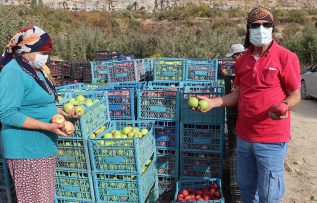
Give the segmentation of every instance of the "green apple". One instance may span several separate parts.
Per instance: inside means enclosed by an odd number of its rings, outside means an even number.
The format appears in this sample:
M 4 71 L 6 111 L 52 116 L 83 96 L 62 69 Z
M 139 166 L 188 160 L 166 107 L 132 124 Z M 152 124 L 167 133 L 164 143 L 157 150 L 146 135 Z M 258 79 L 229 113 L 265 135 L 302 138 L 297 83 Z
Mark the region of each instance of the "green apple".
M 76 100 L 71 103 L 74 105 L 79 105 L 80 103 L 80 102 Z
M 188 104 L 189 108 L 194 108 L 198 107 L 199 100 L 197 100 L 199 99 L 195 97 L 191 97 L 188 101 Z
M 101 100 L 97 99 L 95 99 L 91 102 L 93 102 L 93 104 L 97 103 Z
M 140 131 L 139 128 L 135 127 L 133 129 L 132 127 L 132 132 L 134 132 L 135 133 Z
M 132 130 L 128 127 L 124 127 L 126 128 L 122 128 L 124 129 L 122 130 L 124 135 L 128 135 L 131 131 Z
M 79 115 L 83 115 L 84 111 L 84 107 L 82 106 L 75 106 L 74 111 L 75 109 L 75 113 L 76 111 Z
M 121 134 L 121 138 L 127 138 L 129 137 L 125 134 Z
M 120 131 L 116 131 L 113 133 L 113 137 L 116 138 L 121 138 L 121 132 Z
M 134 133 L 133 132 L 129 132 L 131 133 L 128 133 L 128 138 L 133 138 L 134 137 Z
M 140 132 L 136 132 L 134 135 L 134 137 L 139 137 L 141 139 L 142 138 L 142 134 Z
M 200 100 L 199 102 L 199 106 L 203 111 L 204 109 L 204 111 L 208 109 L 209 105 L 209 102 L 206 100 Z
M 109 146 L 113 145 L 113 142 L 111 141 L 106 141 L 104 142 L 105 146 Z
M 73 103 L 77 100 L 75 98 L 71 98 L 69 101 L 69 103 L 75 104 Z
M 58 97 L 58 101 L 61 102 L 63 101 L 63 97 L 59 96 Z
M 146 135 L 149 131 L 146 129 L 142 129 L 141 132 L 142 136 Z
M 78 102 L 82 102 L 81 103 L 85 101 L 85 97 L 82 95 L 78 95 L 77 97 L 76 95 L 76 99 Z
M 71 110 L 74 109 L 74 105 L 71 103 L 67 103 L 63 105 L 63 109 L 66 113 L 70 113 Z
M 92 100 L 87 100 L 83 103 L 88 107 L 89 107 L 93 105 L 93 104 Z
M 94 133 L 90 135 L 89 138 L 92 139 L 96 138 L 96 135 Z
M 105 133 L 107 134 L 103 135 L 103 138 L 109 139 L 107 138 L 113 138 L 112 134 L 110 133 Z

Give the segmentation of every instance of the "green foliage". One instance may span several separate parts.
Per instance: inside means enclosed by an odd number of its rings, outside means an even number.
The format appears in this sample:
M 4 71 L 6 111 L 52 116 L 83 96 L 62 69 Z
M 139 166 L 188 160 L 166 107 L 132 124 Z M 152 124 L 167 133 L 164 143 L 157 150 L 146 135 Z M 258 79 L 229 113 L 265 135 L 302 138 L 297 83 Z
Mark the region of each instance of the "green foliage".
M 303 32 L 299 34 L 292 37 L 285 41 L 284 45 L 291 50 L 297 54 L 303 64 L 316 64 L 317 62 L 317 28 L 309 26 L 304 28 Z

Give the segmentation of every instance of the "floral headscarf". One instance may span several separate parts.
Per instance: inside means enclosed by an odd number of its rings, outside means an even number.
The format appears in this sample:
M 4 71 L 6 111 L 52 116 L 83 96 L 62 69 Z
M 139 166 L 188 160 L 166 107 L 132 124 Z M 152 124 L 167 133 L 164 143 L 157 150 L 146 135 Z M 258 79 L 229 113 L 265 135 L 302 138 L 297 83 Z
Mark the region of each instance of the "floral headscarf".
M 51 80 L 50 81 L 46 75 L 41 68 L 39 70 L 43 75 L 46 81 L 42 81 L 38 76 L 35 69 L 31 67 L 29 63 L 20 54 L 27 53 L 43 51 L 52 51 L 52 42 L 50 37 L 47 32 L 38 27 L 34 26 L 23 29 L 12 38 L 7 45 L 3 54 L 3 58 L 0 62 L 0 72 L 3 67 L 13 59 L 15 59 L 22 69 L 28 74 L 33 77 L 36 81 L 44 90 L 50 94 L 54 93 L 57 99 L 57 96 L 55 88 Z

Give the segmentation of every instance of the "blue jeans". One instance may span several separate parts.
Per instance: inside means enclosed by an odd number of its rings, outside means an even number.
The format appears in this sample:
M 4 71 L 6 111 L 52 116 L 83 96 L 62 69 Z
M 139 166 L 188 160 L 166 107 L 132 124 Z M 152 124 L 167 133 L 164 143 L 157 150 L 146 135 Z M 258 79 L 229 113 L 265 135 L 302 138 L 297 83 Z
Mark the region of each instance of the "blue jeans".
M 284 183 L 284 162 L 288 147 L 288 143 L 253 143 L 237 138 L 237 182 L 240 190 L 243 203 L 279 203 L 283 196 L 285 188 Z

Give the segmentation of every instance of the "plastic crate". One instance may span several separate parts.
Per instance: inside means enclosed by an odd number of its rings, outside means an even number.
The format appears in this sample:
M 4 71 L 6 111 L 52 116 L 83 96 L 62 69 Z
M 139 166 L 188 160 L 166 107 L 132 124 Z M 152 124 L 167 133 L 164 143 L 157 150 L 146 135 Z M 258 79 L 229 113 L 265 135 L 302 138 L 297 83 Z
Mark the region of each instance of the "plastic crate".
M 110 115 L 111 119 L 135 119 L 135 108 L 134 101 L 135 97 L 134 93 L 134 89 L 119 89 L 115 90 L 108 90 L 108 95 L 109 105 Z
M 162 177 L 158 176 L 158 180 L 159 194 L 160 194 L 159 198 L 159 202 L 171 202 L 173 199 L 176 191 L 176 187 L 177 179 L 176 177 Z
M 0 187 L 8 187 L 9 189 L 10 185 L 10 173 L 7 165 L 6 160 L 2 155 L 1 153 L 0 162 Z M 2 145 L 1 143 L 0 141 L 0 145 Z
M 203 177 L 211 178 L 213 177 L 220 178 L 222 174 L 223 154 L 201 153 L 202 152 L 197 153 L 182 151 L 180 151 L 180 166 L 179 164 L 180 172 L 180 178 L 182 179 L 186 179 L 205 178 Z
M 52 61 L 49 65 L 50 72 L 52 76 L 53 77 L 62 76 L 62 68 L 60 64 L 53 61 L 53 63 Z
M 55 198 L 55 202 L 53 203 L 96 203 L 92 201 L 82 201 L 81 199 L 81 201 L 69 199 L 68 198 L 66 199 L 59 199 Z
M 152 162 L 143 174 L 124 173 L 120 173 L 115 171 L 111 173 L 99 172 L 94 172 L 93 175 L 94 183 L 95 187 L 95 191 L 97 202 L 103 203 L 117 203 L 121 202 L 138 203 L 145 203 L 148 196 L 154 185 L 157 180 L 157 176 L 154 162 Z
M 226 75 L 224 75 L 221 73 L 223 69 L 226 69 L 227 71 L 227 75 L 231 75 L 231 76 L 235 74 L 234 69 L 235 61 L 231 58 L 225 58 L 221 59 L 218 59 L 218 79 L 220 78 L 224 78 Z
M 11 192 L 10 187 L 8 187 L 0 186 L 0 202 L 3 203 L 13 203 L 12 200 L 11 196 Z
M 156 59 L 154 62 L 154 80 L 157 81 L 180 81 L 184 80 L 185 72 L 184 74 L 186 61 L 185 59 L 161 58 L 162 59 L 160 59 Z
M 107 92 L 95 91 L 93 92 L 82 92 L 78 93 L 74 92 L 70 93 L 66 93 L 69 95 L 69 98 L 74 98 L 78 95 L 82 95 L 87 99 L 99 99 L 99 102 L 96 103 L 89 107 L 86 107 L 84 112 L 80 119 L 68 119 L 74 124 L 75 128 L 75 132 L 68 138 L 81 138 L 86 139 L 94 132 L 106 123 L 110 122 L 110 117 Z
M 91 66 L 91 70 L 92 82 L 93 84 L 98 83 L 100 83 L 105 84 L 109 82 L 109 67 L 111 64 L 111 62 L 101 61 L 94 61 L 90 62 Z
M 95 201 L 94 189 L 93 185 L 92 176 L 91 172 L 87 171 L 69 170 L 57 170 L 56 173 L 56 199 L 58 200 L 60 199 L 72 201 L 76 200 L 77 202 L 80 201 Z
M 132 81 L 138 81 L 138 80 L 135 68 L 135 60 L 128 60 L 124 61 L 116 61 L 110 62 L 109 67 L 108 65 L 109 75 L 109 82 L 112 83 L 118 83 Z
M 83 83 L 92 83 L 92 77 L 91 68 L 90 66 L 88 67 L 84 67 L 83 72 Z
M 198 201 L 196 202 L 205 203 L 225 203 L 225 198 L 224 200 L 222 188 L 221 179 L 217 179 L 213 178 L 208 179 L 206 178 L 207 179 L 188 180 L 179 180 L 177 183 L 176 193 L 175 194 L 173 203 L 177 203 L 177 196 L 180 190 L 191 188 L 197 190 L 197 189 L 210 188 L 213 183 L 216 183 L 218 186 L 217 192 L 218 190 L 221 194 L 221 198 L 217 200 L 210 200 L 202 201 Z
M 215 81 L 217 80 L 218 60 L 216 59 L 212 59 L 214 60 L 187 60 L 186 62 L 185 71 L 186 77 L 185 75 L 185 80 L 192 81 Z
M 232 186 L 237 185 L 237 175 L 236 160 L 236 156 L 234 155 L 232 155 L 229 160 L 230 177 L 230 185 Z
M 62 69 L 62 75 L 65 79 L 66 77 L 69 78 L 71 77 L 71 64 L 67 62 L 63 62 L 61 63 Z
M 88 147 L 87 141 L 82 139 L 75 139 L 60 138 L 58 141 L 57 165 L 57 168 L 61 170 L 91 170 L 90 163 Z
M 148 87 L 149 89 L 168 88 L 179 87 L 179 88 L 183 87 L 182 84 L 182 82 L 178 81 L 149 81 L 148 83 Z
M 151 90 L 139 90 L 138 92 L 137 90 L 138 102 L 138 119 L 167 120 L 172 121 L 179 120 L 179 92 L 177 91 Z
M 145 89 L 146 85 L 146 83 L 144 82 L 124 82 L 120 83 L 113 83 L 109 86 L 111 86 L 111 88 L 116 89 L 132 89 L 136 90 L 141 89 L 139 90 Z
M 214 87 L 214 83 L 209 81 L 182 81 L 184 82 L 180 82 L 182 87 L 184 88 L 189 87 L 207 88 L 209 88 Z
M 187 123 L 181 123 L 180 134 L 180 149 L 185 150 L 189 152 L 218 153 L 223 153 L 223 135 L 224 137 L 223 128 L 223 124 L 209 124 L 189 122 Z
M 159 176 L 178 176 L 179 164 L 179 151 L 177 150 L 157 150 L 157 162 L 156 167 L 157 165 L 157 171 Z
M 156 181 L 151 189 L 149 194 L 145 202 L 148 203 L 154 203 L 158 202 L 159 194 L 159 192 L 158 181 Z
M 230 187 L 231 197 L 232 203 L 242 203 L 240 190 L 238 186 L 236 185 L 231 185 Z
M 225 109 L 223 108 L 215 108 L 207 112 L 202 113 L 204 112 L 195 111 L 190 108 L 189 109 L 188 102 L 189 98 L 199 96 L 205 96 L 209 98 L 211 98 L 220 97 L 224 95 L 224 88 L 220 87 L 200 88 L 202 87 L 186 87 L 184 91 L 184 93 L 182 93 L 180 97 L 181 105 L 181 121 L 185 123 L 193 122 L 202 123 L 206 123 L 211 124 L 218 123 L 220 124 L 225 122 Z
M 158 149 L 169 150 L 167 149 L 175 150 L 179 148 L 179 135 L 180 137 L 179 130 L 179 121 L 171 121 L 157 120 L 156 122 L 155 120 L 154 129 L 155 133 L 156 145 L 157 149 Z
M 104 172 L 111 173 L 118 172 L 141 173 L 144 167 L 155 155 L 155 141 L 153 131 L 153 123 L 145 121 L 123 121 L 117 120 L 113 129 L 121 130 L 127 126 L 145 128 L 148 130 L 148 133 L 141 139 L 137 137 L 135 138 L 112 138 L 106 139 L 102 137 L 106 134 L 112 130 L 110 129 L 102 133 L 95 139 L 90 139 L 89 144 L 92 169 L 97 172 Z

